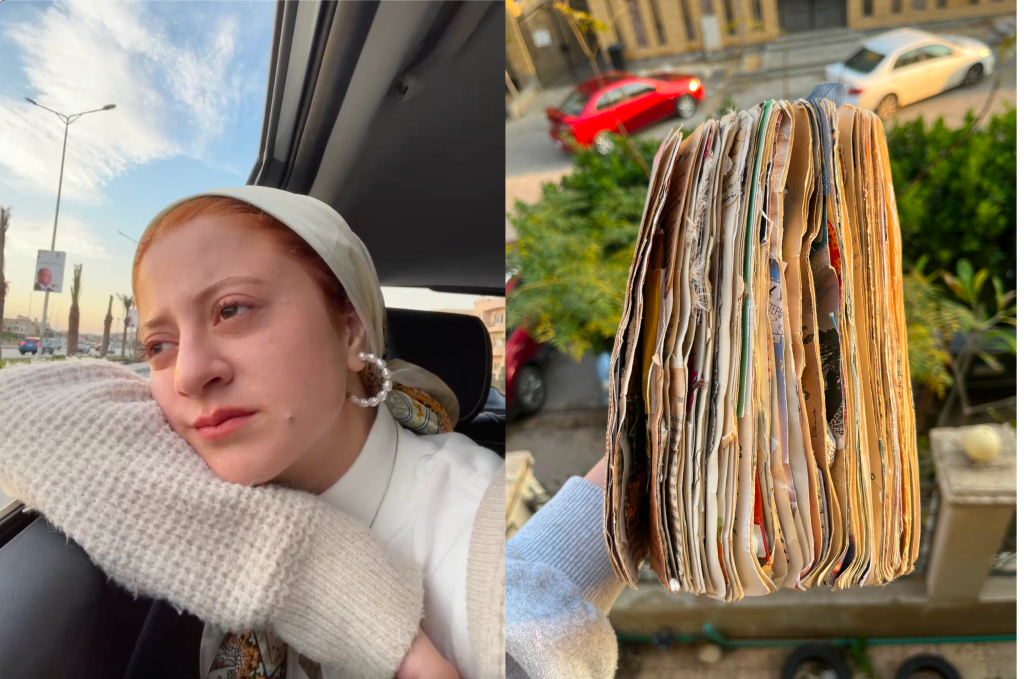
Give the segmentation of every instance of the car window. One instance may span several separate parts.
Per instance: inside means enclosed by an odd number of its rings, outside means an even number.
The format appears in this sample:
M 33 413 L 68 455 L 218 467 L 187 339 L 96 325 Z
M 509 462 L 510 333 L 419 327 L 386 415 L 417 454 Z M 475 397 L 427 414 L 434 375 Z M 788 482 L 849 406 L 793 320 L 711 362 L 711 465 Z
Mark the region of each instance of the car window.
M 921 49 L 915 49 L 898 57 L 894 65 L 894 70 L 900 69 L 910 65 L 918 63 L 921 53 Z
M 570 116 L 579 116 L 583 111 L 587 102 L 587 97 L 582 93 L 578 91 L 573 91 L 558 109 L 563 113 Z
M 872 72 L 884 58 L 885 55 L 872 51 L 864 47 L 845 62 L 846 69 L 866 74 Z
M 617 89 L 610 90 L 601 96 L 596 105 L 596 110 L 604 110 L 613 106 L 619 103 L 623 100 L 623 88 L 615 88 Z
M 930 45 L 922 48 L 921 53 L 927 58 L 938 58 L 950 56 L 953 54 L 952 49 L 944 45 L 937 45 Z
M 645 95 L 656 90 L 656 88 L 649 84 L 645 83 L 631 83 L 622 87 L 623 96 L 623 100 L 626 101 L 632 100 Z

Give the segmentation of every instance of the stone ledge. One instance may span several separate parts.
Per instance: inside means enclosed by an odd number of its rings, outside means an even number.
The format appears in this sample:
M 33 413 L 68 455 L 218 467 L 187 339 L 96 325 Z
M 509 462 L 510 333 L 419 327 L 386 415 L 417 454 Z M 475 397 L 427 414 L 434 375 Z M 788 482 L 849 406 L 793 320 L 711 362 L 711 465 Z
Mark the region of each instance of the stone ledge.
M 974 465 L 966 455 L 963 448 L 963 440 L 970 427 L 948 428 L 933 428 L 929 433 L 936 469 L 936 474 L 943 502 L 958 505 L 1016 505 L 1016 431 L 1006 423 L 1000 427 L 995 427 L 1003 441 L 1000 453 L 991 463 Z
M 706 621 L 730 639 L 771 638 L 897 637 L 942 636 L 954 629 L 960 634 L 997 634 L 1014 633 L 1016 629 L 1016 601 L 1008 596 L 1015 578 L 1003 578 L 985 586 L 990 595 L 980 601 L 938 602 L 929 599 L 924 581 L 918 578 L 902 579 L 882 587 L 867 587 L 833 592 L 825 588 L 814 588 L 805 592 L 785 590 L 763 597 L 746 597 L 738 602 L 724 603 L 702 596 L 668 594 L 658 585 L 642 585 L 639 590 L 625 589 L 608 616 L 617 632 L 628 634 L 655 634 L 665 629 L 681 634 L 699 633 Z

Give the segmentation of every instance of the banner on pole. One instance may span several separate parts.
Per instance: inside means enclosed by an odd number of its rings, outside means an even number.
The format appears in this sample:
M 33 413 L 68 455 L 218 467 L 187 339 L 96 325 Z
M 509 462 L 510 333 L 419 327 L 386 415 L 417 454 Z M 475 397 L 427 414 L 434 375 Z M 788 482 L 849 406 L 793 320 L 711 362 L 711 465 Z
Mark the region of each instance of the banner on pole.
M 47 291 L 61 294 L 67 252 L 38 250 L 33 289 L 37 291 Z

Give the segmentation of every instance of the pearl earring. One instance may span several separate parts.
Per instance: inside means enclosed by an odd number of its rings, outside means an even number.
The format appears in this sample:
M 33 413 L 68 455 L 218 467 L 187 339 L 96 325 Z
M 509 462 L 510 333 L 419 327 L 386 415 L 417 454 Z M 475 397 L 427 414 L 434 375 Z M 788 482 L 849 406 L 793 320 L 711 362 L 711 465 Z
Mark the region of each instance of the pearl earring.
M 387 394 L 392 390 L 393 386 L 391 379 L 391 373 L 387 366 L 386 361 L 382 358 L 378 358 L 374 353 L 360 352 L 358 356 L 359 360 L 368 362 L 369 365 L 374 365 L 380 373 L 382 388 L 375 396 L 368 398 L 361 398 L 355 395 L 350 396 L 351 401 L 356 405 L 362 407 L 375 407 L 386 400 Z

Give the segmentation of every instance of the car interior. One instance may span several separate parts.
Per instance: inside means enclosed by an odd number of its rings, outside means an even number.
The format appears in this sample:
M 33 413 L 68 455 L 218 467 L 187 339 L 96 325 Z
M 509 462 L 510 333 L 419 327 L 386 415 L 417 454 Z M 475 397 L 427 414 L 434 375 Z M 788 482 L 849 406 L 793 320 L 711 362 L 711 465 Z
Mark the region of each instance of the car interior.
M 483 160 L 503 157 L 503 82 L 497 77 L 504 16 L 497 2 L 345 2 L 277 0 L 261 146 L 248 183 L 312 195 L 334 206 L 370 249 L 382 284 L 495 297 L 504 295 L 502 166 Z M 0 497 L 0 677 L 153 678 L 199 676 L 200 620 L 161 601 L 132 595 L 106 578 L 81 548 L 32 511 Z M 388 356 L 413 362 L 435 373 L 454 390 L 461 408 L 456 430 L 504 456 L 504 398 L 491 386 L 492 352 L 488 329 L 473 315 L 388 309 Z

